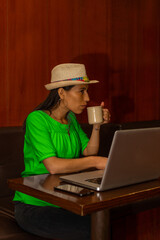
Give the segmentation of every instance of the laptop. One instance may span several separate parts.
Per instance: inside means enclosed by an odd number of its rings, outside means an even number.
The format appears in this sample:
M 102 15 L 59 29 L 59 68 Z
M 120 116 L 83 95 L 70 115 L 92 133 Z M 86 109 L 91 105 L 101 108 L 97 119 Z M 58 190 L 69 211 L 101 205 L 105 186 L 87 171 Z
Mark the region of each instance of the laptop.
M 114 135 L 111 146 L 106 166 L 104 170 L 98 170 L 66 175 L 59 178 L 66 182 L 81 186 L 98 191 L 103 191 L 107 190 L 121 187 L 156 179 L 160 177 L 160 127 L 156 128 L 131 129 L 127 130 L 117 130 Z

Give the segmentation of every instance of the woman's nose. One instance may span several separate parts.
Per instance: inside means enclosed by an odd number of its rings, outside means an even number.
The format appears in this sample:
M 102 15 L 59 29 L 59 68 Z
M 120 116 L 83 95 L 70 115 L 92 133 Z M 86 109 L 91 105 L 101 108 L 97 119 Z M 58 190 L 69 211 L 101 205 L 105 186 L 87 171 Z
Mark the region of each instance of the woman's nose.
M 90 99 L 88 93 L 89 92 L 86 92 L 85 97 L 85 99 L 83 99 L 87 102 L 91 100 Z

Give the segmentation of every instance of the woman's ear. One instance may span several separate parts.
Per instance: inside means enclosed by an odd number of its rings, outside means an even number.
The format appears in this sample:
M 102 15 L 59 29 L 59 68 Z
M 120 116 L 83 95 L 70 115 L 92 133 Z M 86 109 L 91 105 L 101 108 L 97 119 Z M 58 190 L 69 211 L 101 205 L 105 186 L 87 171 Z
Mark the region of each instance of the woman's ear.
M 64 99 L 64 89 L 63 88 L 59 88 L 58 91 L 58 92 L 60 99 Z

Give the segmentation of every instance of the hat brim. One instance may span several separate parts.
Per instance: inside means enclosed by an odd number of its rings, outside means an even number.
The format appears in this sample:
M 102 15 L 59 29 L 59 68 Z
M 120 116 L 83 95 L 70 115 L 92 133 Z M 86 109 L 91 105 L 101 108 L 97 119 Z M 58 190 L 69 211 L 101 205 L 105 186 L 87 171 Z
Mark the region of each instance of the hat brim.
M 71 80 L 72 81 L 60 82 L 50 83 L 45 85 L 45 88 L 48 90 L 56 89 L 57 88 L 69 86 L 74 85 L 79 85 L 84 84 L 88 85 L 89 84 L 97 83 L 100 81 L 96 80 L 92 80 L 88 82 L 79 81 L 75 81 Z

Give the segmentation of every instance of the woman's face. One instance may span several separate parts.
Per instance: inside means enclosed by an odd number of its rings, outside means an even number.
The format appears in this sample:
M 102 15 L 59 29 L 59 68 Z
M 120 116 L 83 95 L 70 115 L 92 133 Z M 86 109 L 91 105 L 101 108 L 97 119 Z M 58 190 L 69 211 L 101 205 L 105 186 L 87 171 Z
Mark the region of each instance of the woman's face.
M 68 91 L 65 91 L 64 89 L 63 96 L 63 100 L 64 104 L 68 111 L 71 111 L 75 113 L 76 114 L 80 114 L 84 110 L 87 105 L 88 101 L 90 100 L 89 97 L 87 90 L 88 90 L 88 86 L 86 83 L 85 85 L 81 84 L 82 85 L 76 85 L 73 87 Z

